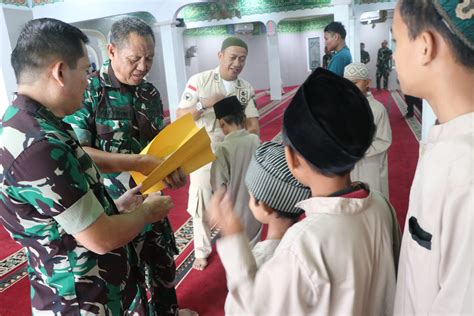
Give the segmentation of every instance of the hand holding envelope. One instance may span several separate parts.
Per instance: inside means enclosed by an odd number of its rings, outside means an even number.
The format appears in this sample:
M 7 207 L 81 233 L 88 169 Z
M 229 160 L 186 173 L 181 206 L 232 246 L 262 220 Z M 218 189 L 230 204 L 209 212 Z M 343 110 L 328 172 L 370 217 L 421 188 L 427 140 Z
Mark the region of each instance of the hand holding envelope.
M 178 176 L 174 172 L 179 169 L 186 175 L 216 159 L 212 152 L 210 140 L 205 128 L 198 128 L 195 123 L 191 114 L 187 114 L 166 127 L 145 147 L 141 154 L 146 155 L 151 155 L 162 160 L 162 163 L 159 165 L 147 176 L 139 172 L 130 172 L 133 178 L 137 184 L 142 184 L 141 193 L 149 193 L 159 191 L 167 186 L 166 179 L 169 176 L 174 177 Z M 168 178 L 168 184 L 172 179 Z

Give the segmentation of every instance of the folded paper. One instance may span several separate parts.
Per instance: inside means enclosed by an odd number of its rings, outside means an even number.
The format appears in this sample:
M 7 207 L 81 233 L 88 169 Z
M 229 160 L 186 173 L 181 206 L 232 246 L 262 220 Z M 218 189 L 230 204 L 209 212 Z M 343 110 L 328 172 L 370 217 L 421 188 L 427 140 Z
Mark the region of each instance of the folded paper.
M 179 168 L 187 175 L 214 160 L 216 159 L 212 152 L 210 139 L 204 127 L 199 129 L 196 125 L 191 114 L 187 114 L 166 127 L 144 148 L 140 154 L 147 154 L 152 155 L 164 161 L 147 176 L 144 175 L 139 172 L 131 172 L 132 177 L 137 184 L 142 184 L 141 192 L 145 193 L 158 192 L 167 186 L 163 180 L 174 171 Z

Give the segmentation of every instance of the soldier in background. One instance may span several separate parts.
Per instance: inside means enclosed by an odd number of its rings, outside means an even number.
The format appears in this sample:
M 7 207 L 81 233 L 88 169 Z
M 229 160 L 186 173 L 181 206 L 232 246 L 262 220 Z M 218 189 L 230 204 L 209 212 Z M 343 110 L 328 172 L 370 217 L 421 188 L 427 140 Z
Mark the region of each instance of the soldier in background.
M 380 81 L 383 76 L 383 86 L 386 91 L 388 88 L 388 81 L 390 73 L 392 66 L 392 50 L 387 47 L 388 43 L 385 39 L 380 46 L 382 46 L 378 51 L 377 57 L 376 72 L 376 82 L 377 90 L 380 90 Z
M 332 57 L 332 53 L 328 49 L 326 45 L 324 48 L 324 53 L 325 53 L 323 57 L 322 67 L 326 69 L 328 69 L 328 67 Z
M 362 63 L 367 64 L 370 62 L 370 57 L 369 53 L 365 50 L 365 43 L 360 43 L 361 61 Z

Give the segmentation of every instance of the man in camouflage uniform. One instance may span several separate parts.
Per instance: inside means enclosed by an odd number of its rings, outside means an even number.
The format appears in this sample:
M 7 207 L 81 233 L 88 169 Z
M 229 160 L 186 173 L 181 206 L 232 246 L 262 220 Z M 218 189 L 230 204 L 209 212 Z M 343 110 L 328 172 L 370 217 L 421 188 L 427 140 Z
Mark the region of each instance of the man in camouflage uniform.
M 159 164 L 159 160 L 150 155 L 138 155 L 142 150 L 159 132 L 164 127 L 163 108 L 158 90 L 143 78 L 151 68 L 153 61 L 155 40 L 153 32 L 149 26 L 138 18 L 125 18 L 112 24 L 110 43 L 108 47 L 109 60 L 105 62 L 99 72 L 90 76 L 82 109 L 74 114 L 65 118 L 73 127 L 82 145 L 104 174 L 104 182 L 110 195 L 115 198 L 135 185 L 129 171 L 138 171 L 146 175 Z M 140 258 L 140 268 L 147 278 L 146 283 L 152 297 L 148 308 L 151 315 L 176 315 L 178 307 L 175 287 L 175 266 L 174 255 L 178 253 L 175 243 L 174 236 L 169 220 L 166 218 L 161 221 L 147 226 L 134 243 Z M 175 172 L 168 179 L 169 185 L 174 188 L 184 185 L 186 178 L 179 172 Z
M 365 43 L 360 43 L 360 49 L 361 59 L 361 63 L 368 64 L 370 61 L 370 57 L 369 53 L 365 50 Z
M 383 83 L 384 89 L 388 89 L 388 81 L 392 66 L 392 50 L 387 47 L 388 43 L 385 39 L 381 44 L 382 46 L 378 51 L 377 57 L 376 72 L 376 80 L 377 90 L 380 90 L 380 81 L 383 76 Z
M 248 47 L 244 41 L 235 37 L 230 37 L 222 42 L 221 50 L 218 54 L 219 64 L 217 68 L 199 73 L 191 77 L 187 84 L 177 111 L 177 118 L 191 112 L 198 127 L 205 127 L 210 138 L 213 149 L 222 142 L 224 135 L 215 116 L 213 105 L 224 97 L 236 95 L 245 110 L 246 120 L 246 130 L 259 135 L 258 113 L 255 102 L 255 93 L 250 83 L 238 77 L 244 67 L 248 52 Z M 189 197 L 187 211 L 193 218 L 195 260 L 193 267 L 198 270 L 203 270 L 207 265 L 207 258 L 211 251 L 210 229 L 204 214 L 212 192 L 210 181 L 210 175 L 211 163 L 193 172 L 190 176 Z
M 52 18 L 28 21 L 21 32 L 11 58 L 18 84 L 18 94 L 12 105 L 7 108 L 0 125 L 1 144 L 0 203 L 0 220 L 12 237 L 26 248 L 28 259 L 28 272 L 31 288 L 32 314 L 79 315 L 123 315 L 127 314 L 144 315 L 146 294 L 141 285 L 136 267 L 137 256 L 134 248 L 128 244 L 143 228 L 145 224 L 161 220 L 172 206 L 170 198 L 152 194 L 143 203 L 143 197 L 135 194 L 138 190 L 128 192 L 114 203 L 104 187 L 100 174 L 96 166 L 80 145 L 71 127 L 60 119 L 66 115 L 74 113 L 80 106 L 87 82 L 86 75 L 89 64 L 85 44 L 89 40 L 78 28 Z

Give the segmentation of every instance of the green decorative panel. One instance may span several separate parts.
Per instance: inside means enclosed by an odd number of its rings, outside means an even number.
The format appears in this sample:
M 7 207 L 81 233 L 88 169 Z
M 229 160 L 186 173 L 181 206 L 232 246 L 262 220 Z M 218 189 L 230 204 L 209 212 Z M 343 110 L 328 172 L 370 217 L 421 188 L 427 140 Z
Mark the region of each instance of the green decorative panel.
M 33 7 L 41 5 L 49 4 L 53 3 L 62 2 L 65 0 L 33 0 L 32 5 Z
M 270 13 L 274 12 L 298 10 L 317 8 L 330 5 L 331 0 L 235 0 L 231 1 L 226 1 L 227 5 L 225 7 L 222 2 L 212 3 L 202 3 L 185 6 L 180 13 L 180 16 L 187 22 L 212 20 L 213 19 L 222 19 L 245 16 L 246 15 Z
M 187 29 L 184 31 L 184 35 L 187 36 L 226 36 L 228 35 L 226 26 L 214 26 L 210 27 L 205 27 L 201 28 Z
M 28 7 L 28 1 L 26 0 L 0 0 L 0 4 L 5 5 L 10 5 L 23 6 Z
M 396 0 L 354 0 L 354 4 L 360 5 L 361 4 L 377 3 L 390 2 L 396 2 Z
M 316 31 L 324 29 L 325 26 L 334 21 L 333 16 L 324 17 L 307 20 L 297 21 L 283 21 L 278 24 L 278 33 L 298 33 L 312 31 Z

